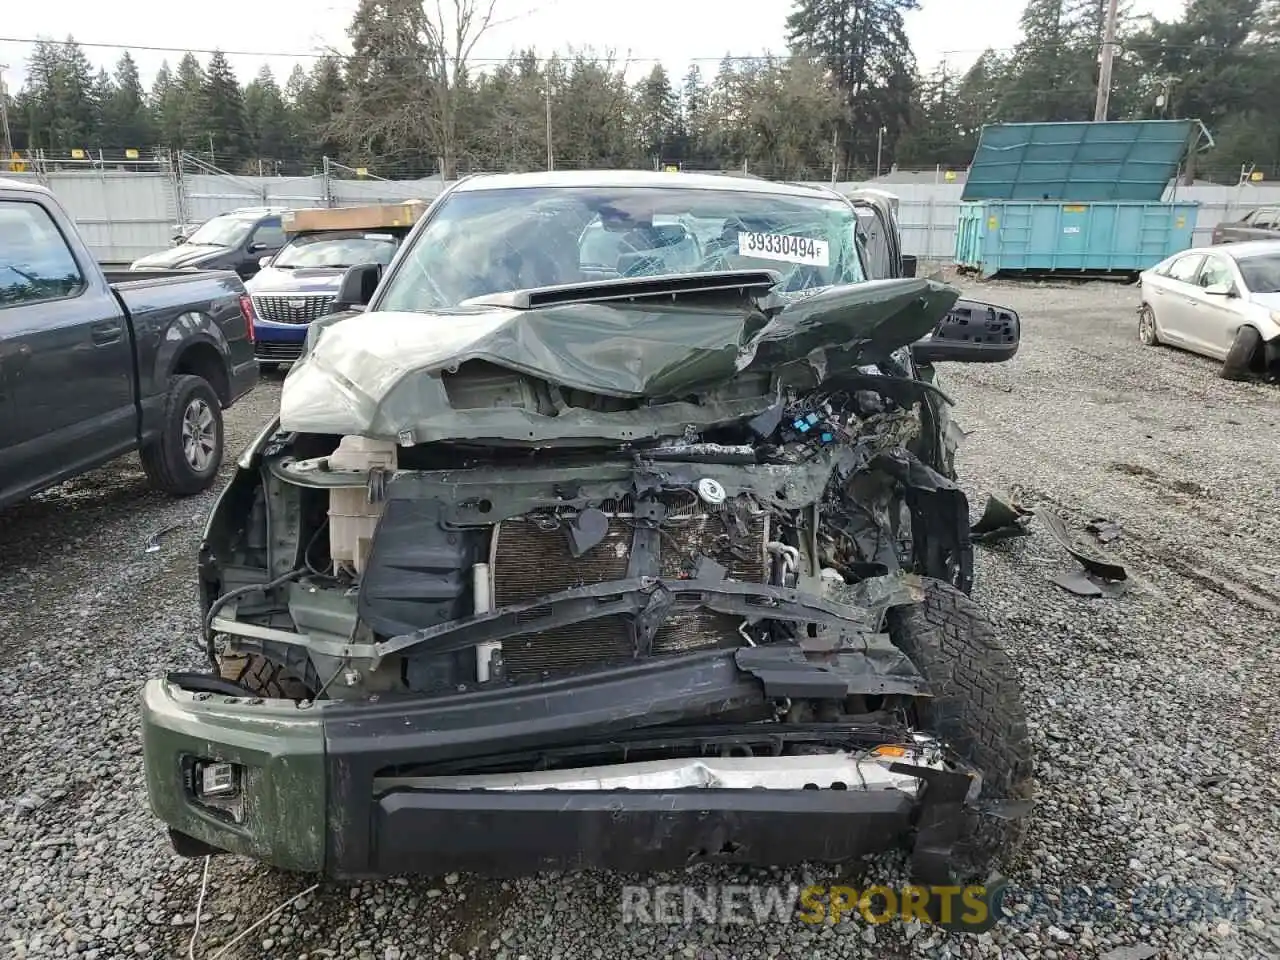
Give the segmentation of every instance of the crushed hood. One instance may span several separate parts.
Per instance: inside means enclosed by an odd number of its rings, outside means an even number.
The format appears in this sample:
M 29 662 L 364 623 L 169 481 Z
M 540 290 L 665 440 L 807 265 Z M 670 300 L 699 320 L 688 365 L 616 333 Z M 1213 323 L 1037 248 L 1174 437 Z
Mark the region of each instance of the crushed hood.
M 776 298 L 761 302 L 761 308 L 697 298 L 569 303 L 526 309 L 497 306 L 467 306 L 430 312 L 357 314 L 327 326 L 285 380 L 281 402 L 281 427 L 291 431 L 365 436 L 414 444 L 448 439 L 495 440 L 533 445 L 576 438 L 640 439 L 682 433 L 685 425 L 708 426 L 760 412 L 774 400 L 758 391 L 745 399 L 728 388 L 737 377 L 767 372 L 795 385 L 810 385 L 834 374 L 877 362 L 929 333 L 959 298 L 956 289 L 927 279 L 905 279 L 831 288 L 784 305 Z M 559 386 L 607 397 L 644 401 L 639 408 L 606 413 L 572 406 L 550 415 L 518 404 L 459 410 L 451 400 L 446 378 L 475 360 Z

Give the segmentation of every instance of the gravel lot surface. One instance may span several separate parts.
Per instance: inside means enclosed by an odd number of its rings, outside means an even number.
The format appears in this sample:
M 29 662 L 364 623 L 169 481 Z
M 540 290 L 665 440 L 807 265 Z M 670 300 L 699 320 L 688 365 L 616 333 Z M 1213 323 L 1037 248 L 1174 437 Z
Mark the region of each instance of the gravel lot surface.
M 1280 801 L 1275 760 L 1280 743 L 1279 564 L 1273 544 L 1280 527 L 1280 387 L 1221 382 L 1212 361 L 1137 344 L 1134 287 L 1097 284 L 1077 286 L 981 284 L 971 295 L 1015 306 L 1024 316 L 1024 348 L 1012 364 L 946 368 L 968 437 L 958 461 L 976 511 L 987 493 L 1017 487 L 1025 505 L 1058 508 L 1076 531 L 1095 516 L 1120 522 L 1124 534 L 1105 549 L 1128 567 L 1133 588 L 1119 600 L 1078 600 L 1047 581 L 1074 565 L 1039 525 L 1031 537 L 979 551 L 976 596 L 994 616 L 1022 673 L 1038 754 L 1039 801 L 1025 853 L 1011 866 L 1013 919 L 979 938 L 899 926 L 650 926 L 619 923 L 620 876 L 570 875 L 505 884 L 454 877 L 358 885 L 324 884 L 227 955 L 237 957 L 409 959 L 428 956 L 529 958 L 985 957 L 1106 958 L 1260 957 L 1280 953 Z M 19 957 L 186 956 L 203 864 L 175 858 L 145 805 L 137 716 L 140 680 L 175 665 L 197 665 L 193 551 L 211 495 L 176 503 L 148 491 L 135 461 L 125 461 L 0 514 L 0 952 Z M 198 957 L 208 957 L 266 909 L 309 885 L 310 879 L 273 873 L 250 862 L 213 860 Z M 229 414 L 229 451 L 239 451 L 272 410 L 279 382 L 268 381 Z M 661 880 L 696 884 L 799 881 L 763 873 L 704 869 Z M 893 858 L 868 865 L 865 882 L 901 879 L 902 864 Z M 1225 900 L 1216 913 L 1197 911 L 1194 896 L 1213 889 Z M 1122 905 L 1116 916 L 1097 906 L 1108 889 Z M 1235 890 L 1247 891 L 1243 911 L 1229 899 Z M 149 552 L 151 535 L 176 524 Z

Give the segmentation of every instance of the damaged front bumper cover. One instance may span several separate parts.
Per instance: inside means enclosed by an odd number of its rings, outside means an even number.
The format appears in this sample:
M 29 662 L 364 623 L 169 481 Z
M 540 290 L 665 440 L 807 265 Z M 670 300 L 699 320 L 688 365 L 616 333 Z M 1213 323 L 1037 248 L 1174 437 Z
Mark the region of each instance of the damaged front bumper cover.
M 647 660 L 595 674 L 432 698 L 392 698 L 303 704 L 191 691 L 168 679 L 151 680 L 144 690 L 144 745 L 150 804 L 185 853 L 228 851 L 261 859 L 282 868 L 349 878 L 457 870 L 509 876 L 558 869 L 660 870 L 708 860 L 782 866 L 808 861 L 837 862 L 913 840 L 915 871 L 923 882 L 950 882 L 952 845 L 970 829 L 979 781 L 939 749 L 874 716 L 860 723 L 782 724 L 760 721 L 774 711 L 779 683 L 803 691 L 834 682 L 830 659 L 803 670 L 792 646 L 779 644 L 779 655 L 760 659 L 766 647 Z M 857 667 L 836 661 L 836 682 L 857 690 L 879 683 L 877 670 Z M 204 796 L 201 772 L 213 765 L 235 785 L 235 796 Z M 562 769 L 537 773 L 541 760 L 553 757 Z M 666 752 L 686 759 L 635 762 Z

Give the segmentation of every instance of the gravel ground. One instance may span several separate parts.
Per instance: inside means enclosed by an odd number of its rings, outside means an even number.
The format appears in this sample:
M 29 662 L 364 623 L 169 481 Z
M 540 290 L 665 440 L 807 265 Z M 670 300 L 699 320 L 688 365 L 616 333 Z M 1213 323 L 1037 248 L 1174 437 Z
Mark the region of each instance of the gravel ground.
M 1038 757 L 1039 800 L 1025 853 L 1011 866 L 1013 919 L 979 938 L 904 926 L 625 926 L 618 921 L 621 876 L 571 874 L 505 884 L 458 877 L 352 885 L 325 883 L 227 956 L 407 959 L 422 956 L 529 958 L 983 957 L 1106 958 L 1260 957 L 1280 952 L 1276 903 L 1280 815 L 1274 758 L 1280 739 L 1278 621 L 1280 568 L 1264 532 L 1280 530 L 1278 388 L 1221 382 L 1213 362 L 1136 343 L 1134 288 L 1099 283 L 1079 286 L 981 285 L 971 295 L 1009 304 L 1024 314 L 1024 347 L 1012 364 L 946 368 L 968 436 L 958 461 L 976 510 L 987 492 L 1016 488 L 1026 505 L 1060 509 L 1077 529 L 1094 516 L 1116 520 L 1125 532 L 1106 549 L 1130 569 L 1132 589 L 1119 600 L 1081 600 L 1047 582 L 1072 563 L 1044 530 L 998 549 L 979 550 L 976 596 L 994 616 L 1023 675 Z M 202 862 L 176 859 L 146 808 L 137 722 L 139 680 L 178 664 L 196 665 L 193 551 L 211 495 L 177 503 L 148 492 L 135 461 L 123 461 L 0 515 L 0 743 L 0 947 L 16 957 L 187 956 Z M 311 882 L 230 858 L 213 860 L 198 957 L 208 957 L 248 923 Z M 268 416 L 280 388 L 269 380 L 229 414 L 229 449 L 238 450 Z M 766 873 L 703 869 L 660 880 L 696 884 L 795 881 Z M 1192 896 L 1244 890 L 1249 902 L 1230 916 L 1195 909 Z M 902 879 L 902 861 L 890 857 L 867 866 L 866 882 Z M 1142 910 L 1106 911 L 1107 892 Z

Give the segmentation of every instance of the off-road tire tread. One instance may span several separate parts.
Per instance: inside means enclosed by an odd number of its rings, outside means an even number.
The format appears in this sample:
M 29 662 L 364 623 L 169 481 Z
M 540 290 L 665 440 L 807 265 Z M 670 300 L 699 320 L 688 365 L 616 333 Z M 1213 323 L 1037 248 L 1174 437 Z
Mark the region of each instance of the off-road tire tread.
M 949 744 L 963 758 L 983 774 L 982 799 L 1029 800 L 1032 794 L 1033 756 L 1020 683 L 1015 667 L 999 643 L 988 617 L 975 601 L 951 585 L 926 578 L 922 604 L 892 609 L 889 614 L 890 636 L 930 682 L 934 698 L 920 700 L 916 709 L 918 726 Z M 994 859 L 1012 854 L 1022 839 L 1023 821 L 1008 822 L 982 816 L 958 855 L 963 872 L 984 873 Z
M 224 653 L 220 658 L 220 671 L 223 678 L 244 687 L 257 696 L 271 699 L 310 700 L 315 694 L 303 681 L 291 673 L 285 666 L 278 664 L 258 653 Z
M 176 375 L 170 378 L 162 415 L 160 435 L 153 443 L 141 449 L 139 454 L 144 472 L 153 488 L 174 496 L 190 496 L 207 490 L 215 481 L 219 472 L 217 468 L 206 478 L 196 477 L 187 465 L 181 448 L 180 421 L 191 393 L 198 391 L 205 393 L 205 398 L 218 421 L 218 442 L 217 461 L 220 467 L 225 439 L 225 426 L 222 420 L 221 405 L 212 386 L 203 378 L 192 375 Z
M 1227 380 L 1242 381 L 1250 379 L 1253 361 L 1262 343 L 1261 335 L 1254 327 L 1245 325 L 1240 327 L 1224 361 L 1220 370 L 1220 377 Z

